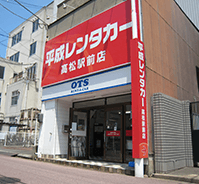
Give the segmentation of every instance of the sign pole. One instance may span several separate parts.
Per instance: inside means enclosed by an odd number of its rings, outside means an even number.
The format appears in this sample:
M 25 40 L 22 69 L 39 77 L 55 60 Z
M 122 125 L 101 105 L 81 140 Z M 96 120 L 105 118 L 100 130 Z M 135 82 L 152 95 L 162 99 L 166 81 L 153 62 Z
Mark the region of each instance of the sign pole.
M 132 124 L 133 132 L 132 130 L 133 154 L 132 156 L 135 160 L 135 177 L 144 178 L 144 158 L 148 157 L 147 131 L 146 110 L 146 87 L 145 68 L 144 49 L 144 45 L 141 39 L 140 17 L 139 6 L 139 0 L 131 0 L 131 16 L 133 24 L 132 29 L 131 52 L 131 67 L 132 99 Z

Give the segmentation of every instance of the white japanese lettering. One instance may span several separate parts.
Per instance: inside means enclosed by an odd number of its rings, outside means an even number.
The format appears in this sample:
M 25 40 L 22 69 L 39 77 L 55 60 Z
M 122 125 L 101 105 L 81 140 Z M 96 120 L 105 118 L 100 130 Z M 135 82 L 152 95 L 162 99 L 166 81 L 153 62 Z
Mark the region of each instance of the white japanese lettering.
M 54 61 L 54 55 L 55 49 L 52 49 L 52 50 L 46 53 L 46 59 L 45 64 L 49 64 L 47 65 L 50 66 L 52 64 L 50 63 Z
M 102 28 L 100 28 L 96 30 L 91 32 L 90 39 L 89 37 L 89 42 L 95 42 L 92 44 L 90 44 L 90 49 L 92 49 L 96 47 L 101 43 L 102 37 Z
M 73 43 L 73 46 L 71 51 L 69 53 L 69 43 L 67 43 L 66 46 L 66 56 L 65 57 L 66 59 L 72 56 L 74 52 L 76 47 L 76 43 Z
M 105 61 L 105 59 L 106 51 L 100 51 L 97 55 L 97 63 L 99 63 L 103 61 Z
M 113 24 L 108 23 L 110 24 L 107 24 L 107 26 L 103 28 L 103 32 L 106 32 L 106 34 L 103 40 L 103 44 L 106 43 L 106 42 L 108 39 L 109 38 L 111 29 L 113 29 L 113 34 L 110 38 L 110 41 L 112 41 L 116 39 L 118 35 L 118 23 L 117 22 Z
M 88 44 L 88 35 L 89 34 L 85 35 L 85 38 L 83 47 L 77 50 L 76 53 L 77 54 L 79 54 L 83 52 L 86 48 Z M 81 37 L 77 39 L 77 43 L 82 42 L 83 42 L 83 37 Z
M 61 72 L 61 74 L 66 73 L 67 73 L 67 65 L 69 64 L 65 64 L 60 67 L 62 67 Z
M 77 68 L 80 69 L 83 67 L 85 67 L 85 58 L 80 58 L 82 59 L 78 59 Z
M 55 57 L 54 63 L 61 62 L 59 61 L 64 60 L 64 52 L 65 46 L 63 43 L 57 50 L 56 48 Z

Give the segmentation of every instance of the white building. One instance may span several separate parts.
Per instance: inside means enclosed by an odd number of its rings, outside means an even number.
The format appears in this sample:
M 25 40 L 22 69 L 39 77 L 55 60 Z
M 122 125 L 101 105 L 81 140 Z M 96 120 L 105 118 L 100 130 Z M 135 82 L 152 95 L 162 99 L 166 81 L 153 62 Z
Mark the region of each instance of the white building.
M 2 112 L 4 115 L 4 122 L 11 123 L 24 124 L 28 125 L 29 128 L 32 132 L 32 122 L 35 117 L 34 113 L 38 113 L 41 108 L 41 78 L 44 49 L 47 35 L 48 24 L 52 22 L 57 17 L 53 17 L 54 6 L 53 2 L 39 10 L 36 15 L 33 15 L 12 31 L 10 32 L 9 37 L 6 54 L 7 61 L 21 67 L 18 71 L 14 66 L 14 75 L 10 71 L 9 76 L 5 75 L 7 81 L 6 84 L 6 95 L 2 97 L 2 103 L 5 106 Z M 9 131 L 8 127 L 5 131 Z

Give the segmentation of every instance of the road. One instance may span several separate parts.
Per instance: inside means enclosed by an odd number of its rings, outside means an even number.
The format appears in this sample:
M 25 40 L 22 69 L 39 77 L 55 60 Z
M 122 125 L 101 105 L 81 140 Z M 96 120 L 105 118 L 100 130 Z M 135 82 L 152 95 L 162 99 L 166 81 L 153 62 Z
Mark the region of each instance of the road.
M 15 183 L 25 183 L 29 184 L 33 183 L 42 184 L 60 184 L 64 183 L 71 184 L 119 184 L 146 184 L 144 183 L 151 184 L 179 184 L 184 182 L 179 182 L 162 180 L 151 178 L 137 178 L 130 176 L 125 175 L 117 174 L 106 173 L 98 171 L 94 171 L 83 169 L 66 166 L 56 165 L 56 164 L 40 162 L 24 159 L 14 157 L 10 157 L 5 155 L 0 155 L 0 184 Z

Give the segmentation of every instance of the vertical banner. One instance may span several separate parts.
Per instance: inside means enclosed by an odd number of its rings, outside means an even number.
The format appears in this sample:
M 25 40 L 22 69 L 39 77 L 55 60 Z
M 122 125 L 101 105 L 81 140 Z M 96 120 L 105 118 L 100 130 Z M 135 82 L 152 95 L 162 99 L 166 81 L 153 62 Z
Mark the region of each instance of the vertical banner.
M 146 97 L 146 84 L 145 65 L 144 44 L 137 38 L 132 40 L 131 41 L 131 72 L 132 102 L 132 128 L 133 150 L 133 158 L 147 158 L 148 156 L 148 150 L 147 129 L 147 118 Z

